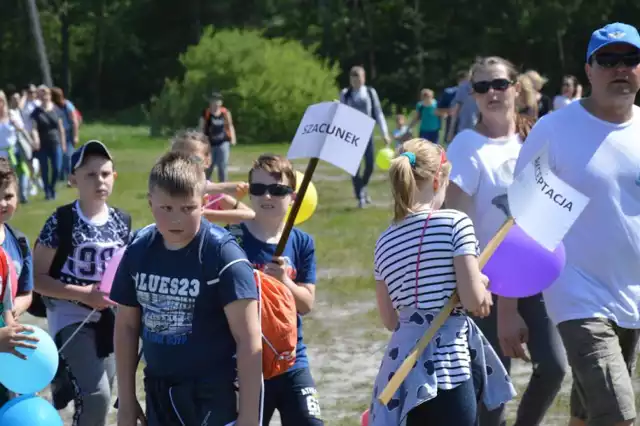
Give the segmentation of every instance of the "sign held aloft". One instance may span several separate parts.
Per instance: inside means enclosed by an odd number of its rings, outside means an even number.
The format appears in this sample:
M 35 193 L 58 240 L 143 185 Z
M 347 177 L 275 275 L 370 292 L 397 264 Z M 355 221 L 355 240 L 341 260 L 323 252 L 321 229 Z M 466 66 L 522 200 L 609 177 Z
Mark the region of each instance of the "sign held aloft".
M 330 163 L 348 172 L 353 176 L 357 173 L 363 155 L 373 132 L 375 121 L 369 116 L 344 104 L 336 102 L 323 102 L 308 107 L 298 128 L 287 155 L 288 159 L 311 158 L 318 158 Z
M 515 177 L 514 182 L 508 187 L 508 196 L 509 208 L 519 227 L 546 249 L 552 252 L 558 246 L 566 234 L 588 204 L 590 199 L 569 185 L 554 174 L 549 165 L 549 157 L 548 144 L 545 144 L 528 165 Z

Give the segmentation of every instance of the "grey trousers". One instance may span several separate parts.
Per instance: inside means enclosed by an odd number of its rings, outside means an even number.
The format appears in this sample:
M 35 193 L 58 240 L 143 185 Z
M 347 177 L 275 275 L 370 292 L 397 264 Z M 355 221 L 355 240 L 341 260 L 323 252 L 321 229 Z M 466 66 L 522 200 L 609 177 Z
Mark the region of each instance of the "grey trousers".
M 77 387 L 75 388 L 76 396 L 75 409 L 72 426 L 106 426 L 108 413 L 111 406 L 111 398 L 115 375 L 115 355 L 113 354 L 106 358 L 99 358 L 96 353 L 95 332 L 92 328 L 83 327 L 64 348 L 62 354 L 66 361 Z M 61 342 L 66 342 L 79 325 L 74 324 L 66 327 L 60 331 Z
M 212 146 L 212 164 L 206 171 L 207 180 L 211 180 L 214 168 L 217 168 L 218 180 L 220 182 L 226 182 L 228 179 L 228 165 L 230 153 L 230 142 L 224 142 L 220 144 Z
M 542 295 L 518 299 L 518 310 L 529 330 L 529 340 L 527 344 L 533 365 L 533 371 L 526 390 L 522 396 L 517 412 L 517 416 L 514 426 L 534 426 L 541 425 L 546 412 L 552 404 L 561 387 L 562 382 L 568 368 L 566 354 L 562 341 L 556 328 L 548 317 Z M 497 332 L 497 297 L 494 295 L 494 306 L 489 317 L 483 319 L 473 318 L 500 357 L 508 372 L 511 367 L 511 359 L 504 357 L 500 348 Z M 480 408 L 480 426 L 506 426 L 504 407 L 489 412 L 482 404 Z

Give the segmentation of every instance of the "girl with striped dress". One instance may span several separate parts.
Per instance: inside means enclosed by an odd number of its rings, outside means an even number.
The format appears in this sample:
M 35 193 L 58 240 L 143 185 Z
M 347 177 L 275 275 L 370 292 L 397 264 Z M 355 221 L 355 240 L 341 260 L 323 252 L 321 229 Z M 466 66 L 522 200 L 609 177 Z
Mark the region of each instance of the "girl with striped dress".
M 418 138 L 403 143 L 400 155 L 392 161 L 390 172 L 395 214 L 393 223 L 379 236 L 374 253 L 377 303 L 382 322 L 393 334 L 386 350 L 375 382 L 370 413 L 370 426 L 473 426 L 477 424 L 477 407 L 479 399 L 489 406 L 498 407 L 513 398 L 515 390 L 500 360 L 472 320 L 467 316 L 466 310 L 480 317 L 488 316 L 492 304 L 491 295 L 486 289 L 489 280 L 480 272 L 478 261 L 478 245 L 472 222 L 466 214 L 455 210 L 439 209 L 444 201 L 451 166 L 442 147 Z M 378 401 L 378 397 L 399 367 L 454 292 L 458 291 L 461 302 L 436 334 L 387 406 Z

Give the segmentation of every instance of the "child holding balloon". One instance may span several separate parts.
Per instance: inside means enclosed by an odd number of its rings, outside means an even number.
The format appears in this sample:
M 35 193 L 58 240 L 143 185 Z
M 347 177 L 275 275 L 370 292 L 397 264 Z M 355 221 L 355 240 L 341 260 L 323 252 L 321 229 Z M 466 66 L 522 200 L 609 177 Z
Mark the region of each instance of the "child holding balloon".
M 424 425 L 475 426 L 477 419 L 477 391 L 482 388 L 481 398 L 487 406 L 499 406 L 512 398 L 516 393 L 499 359 L 475 324 L 466 314 L 465 310 L 480 316 L 488 315 L 492 305 L 491 296 L 486 288 L 487 278 L 481 274 L 478 262 L 477 240 L 472 222 L 466 214 L 455 210 L 439 210 L 444 201 L 451 164 L 447 161 L 444 149 L 423 139 L 414 139 L 403 144 L 401 153 L 392 163 L 389 174 L 394 201 L 394 222 L 379 236 L 374 253 L 377 303 L 383 325 L 393 333 L 375 382 L 369 420 L 371 426 Z M 461 301 L 419 358 L 416 364 L 388 404 L 384 405 L 377 399 L 404 360 L 451 297 L 454 290 L 458 291 Z
M 130 233 L 130 217 L 122 211 L 109 206 L 107 201 L 112 192 L 116 176 L 112 157 L 105 145 L 94 139 L 79 147 L 72 157 L 70 181 L 78 190 L 78 200 L 58 208 L 45 223 L 34 248 L 34 275 L 37 292 L 45 297 L 48 328 L 60 351 L 61 367 L 52 384 L 53 402 L 57 409 L 62 409 L 74 400 L 74 426 L 105 426 L 111 403 L 112 386 L 115 378 L 115 363 L 113 342 L 115 315 L 112 308 L 115 304 L 98 289 L 106 264 L 117 250 L 128 242 Z
M 255 214 L 251 209 L 238 200 L 246 195 L 249 186 L 245 182 L 235 183 L 231 182 L 225 183 L 214 183 L 207 180 L 205 188 L 206 193 L 205 200 L 205 210 L 204 215 L 209 221 L 226 224 L 238 223 L 244 220 L 252 220 Z M 209 168 L 211 161 L 211 144 L 203 133 L 193 130 L 185 130 L 176 134 L 171 142 L 171 151 L 184 153 L 193 157 L 197 161 L 202 163 L 205 168 Z M 227 193 L 233 192 L 235 197 Z
M 297 313 L 297 343 L 295 352 L 295 362 L 291 368 L 283 374 L 265 380 L 265 404 L 263 425 L 268 425 L 275 411 L 279 410 L 282 426 L 319 426 L 323 424 L 315 383 L 311 373 L 302 334 L 302 316 L 310 312 L 315 300 L 316 266 L 314 241 L 310 235 L 299 229 L 293 227 L 282 256 L 274 257 L 277 245 L 280 240 L 290 207 L 294 201 L 297 177 L 292 165 L 286 158 L 276 155 L 265 154 L 260 156 L 254 163 L 249 173 L 249 192 L 252 206 L 256 213 L 255 218 L 229 228 L 247 254 L 247 258 L 255 267 L 276 278 L 288 288 L 294 296 Z

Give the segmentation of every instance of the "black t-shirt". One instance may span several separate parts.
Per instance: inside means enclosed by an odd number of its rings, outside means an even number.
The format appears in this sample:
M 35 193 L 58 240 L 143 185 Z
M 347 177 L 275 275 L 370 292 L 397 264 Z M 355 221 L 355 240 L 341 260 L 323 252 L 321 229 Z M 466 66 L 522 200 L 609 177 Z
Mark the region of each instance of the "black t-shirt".
M 202 113 L 205 120 L 205 133 L 212 145 L 218 145 L 230 141 L 229 136 L 226 131 L 227 127 L 225 110 L 221 108 L 218 112 L 217 116 L 213 114 L 207 109 Z
M 59 126 L 59 122 L 62 118 L 58 108 L 54 108 L 48 112 L 41 107 L 36 107 L 31 114 L 31 118 L 35 123 L 40 140 L 40 145 L 41 149 L 52 147 L 61 143 L 61 140 Z

